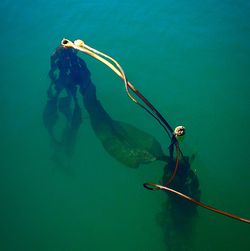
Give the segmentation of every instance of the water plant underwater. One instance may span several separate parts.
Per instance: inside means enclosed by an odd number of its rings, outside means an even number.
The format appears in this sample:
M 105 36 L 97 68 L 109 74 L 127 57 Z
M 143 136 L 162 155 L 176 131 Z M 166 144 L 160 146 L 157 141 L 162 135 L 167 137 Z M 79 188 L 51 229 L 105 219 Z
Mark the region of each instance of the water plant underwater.
M 106 65 L 113 71 L 123 80 L 126 92 L 128 96 L 134 103 L 138 105 L 158 121 L 170 139 L 169 152 L 171 156 L 167 157 L 163 153 L 161 157 L 158 153 L 162 151 L 160 147 L 153 137 L 125 123 L 112 120 L 112 135 L 116 135 L 115 139 L 120 139 L 118 148 L 112 148 L 112 143 L 114 142 L 114 138 L 103 139 L 101 135 L 98 135 L 98 129 L 96 129 L 96 133 L 102 142 L 105 149 L 112 155 L 122 162 L 126 162 L 127 166 L 136 167 L 141 163 L 144 163 L 145 158 L 138 162 L 129 162 L 133 159 L 138 159 L 141 153 L 135 158 L 129 158 L 124 161 L 124 154 L 119 156 L 117 153 L 117 149 L 123 148 L 122 144 L 128 135 L 132 135 L 130 139 L 128 139 L 128 144 L 133 141 L 133 134 L 127 132 L 132 132 L 140 133 L 140 138 L 146 137 L 145 138 L 149 139 L 147 148 L 147 139 L 144 143 L 142 140 L 140 147 L 145 143 L 145 149 L 147 149 L 147 153 L 151 153 L 155 147 L 149 147 L 152 142 L 159 148 L 156 154 L 155 154 L 148 156 L 149 161 L 154 159 L 169 158 L 167 167 L 171 164 L 172 168 L 165 169 L 163 184 L 157 184 L 149 182 L 144 183 L 143 186 L 148 189 L 154 191 L 162 190 L 174 195 L 201 207 L 214 212 L 231 218 L 243 222 L 250 224 L 250 220 L 246 218 L 243 218 L 207 205 L 199 201 L 198 179 L 197 178 L 190 168 L 189 159 L 183 154 L 178 141 L 185 133 L 185 126 L 177 126 L 174 130 L 157 109 L 149 102 L 147 98 L 134 87 L 129 81 L 124 71 L 118 62 L 111 57 L 87 45 L 81 40 L 76 40 L 73 42 L 67 39 L 63 39 L 61 42 L 62 47 L 67 48 L 72 48 L 82 52 L 92 57 Z M 184 193 L 173 189 L 179 185 L 172 187 L 170 186 L 175 183 L 178 184 L 179 179 L 184 175 L 187 182 L 187 188 L 192 190 L 189 194 L 185 194 L 185 188 Z M 193 193 L 195 198 L 188 195 Z M 103 109 L 100 105 L 98 109 Z
M 166 161 L 168 156 L 164 155 L 159 142 L 151 135 L 125 122 L 114 120 L 108 113 L 98 99 L 96 92 L 96 87 L 91 78 L 91 73 L 83 59 L 77 56 L 77 50 L 73 49 L 69 49 L 59 46 L 52 55 L 50 59 L 50 63 L 51 67 L 48 74 L 51 81 L 47 93 L 47 101 L 43 113 L 43 120 L 45 128 L 48 132 L 53 150 L 52 159 L 57 166 L 66 170 L 68 169 L 74 150 L 78 131 L 82 122 L 81 107 L 78 100 L 78 90 L 82 97 L 84 106 L 88 113 L 92 129 L 104 148 L 113 158 L 131 168 L 137 168 L 142 164 L 146 164 L 158 160 Z M 64 128 L 61 133 L 57 125 L 59 117 L 64 117 Z

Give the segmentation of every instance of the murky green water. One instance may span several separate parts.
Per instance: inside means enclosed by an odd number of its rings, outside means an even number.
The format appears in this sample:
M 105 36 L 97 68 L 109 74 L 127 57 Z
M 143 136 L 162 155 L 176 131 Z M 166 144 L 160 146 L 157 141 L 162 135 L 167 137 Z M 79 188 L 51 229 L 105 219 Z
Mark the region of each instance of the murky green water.
M 2 1 L 0 5 L 2 14 L 1 29 L 1 66 L 0 105 L 1 117 L 0 130 L 1 134 L 0 195 L 0 249 L 4 251 L 25 250 L 59 251 L 66 250 L 119 250 L 166 251 L 163 229 L 159 225 L 159 214 L 165 201 L 163 192 L 149 192 L 141 186 L 146 181 L 159 182 L 162 176 L 163 162 L 155 162 L 134 170 L 119 163 L 107 154 L 93 132 L 86 110 L 83 111 L 84 122 L 81 126 L 69 170 L 58 169 L 50 159 L 52 151 L 47 132 L 42 124 L 42 114 L 46 101 L 46 92 L 50 82 L 47 74 L 50 67 L 50 56 L 63 37 L 74 39 L 81 38 L 88 44 L 113 56 L 122 64 L 130 80 L 162 113 L 172 125 L 184 124 L 187 128 L 187 135 L 182 147 L 185 154 L 197 154 L 192 168 L 197 170 L 202 193 L 201 201 L 241 216 L 250 217 L 249 193 L 250 189 L 250 152 L 249 148 L 250 104 L 249 84 L 250 52 L 250 1 L 125 1 L 76 1 Z M 113 73 L 98 62 L 84 55 L 83 56 L 92 74 L 92 79 L 97 89 L 97 94 L 108 113 L 115 119 L 124 121 L 152 134 L 160 141 L 166 154 L 169 142 L 163 131 L 155 121 L 128 100 L 122 83 Z M 249 225 L 200 209 L 196 229 L 192 237 L 193 250 L 249 250 Z M 181 250 L 182 236 L 178 236 L 180 247 L 176 246 L 176 250 Z

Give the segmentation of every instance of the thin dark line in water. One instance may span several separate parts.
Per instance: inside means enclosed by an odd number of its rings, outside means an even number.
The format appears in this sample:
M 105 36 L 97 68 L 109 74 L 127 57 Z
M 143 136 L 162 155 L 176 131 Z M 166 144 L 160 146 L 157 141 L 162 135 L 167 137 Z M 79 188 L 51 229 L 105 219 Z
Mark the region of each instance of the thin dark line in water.
M 156 108 L 129 82 L 122 68 L 118 62 L 111 57 L 97 50 L 92 48 L 85 44 L 82 40 L 78 40 L 74 41 L 74 43 L 67 39 L 63 39 L 61 43 L 62 46 L 68 48 L 73 48 L 89 55 L 98 60 L 106 65 L 111 69 L 122 79 L 123 79 L 128 97 L 135 103 L 139 105 L 158 121 L 160 125 L 164 128 L 171 140 L 171 145 L 175 145 L 176 149 L 176 162 L 174 171 L 172 175 L 166 184 L 168 185 L 172 182 L 176 175 L 179 165 L 179 160 L 180 154 L 183 158 L 183 154 L 178 144 L 177 136 L 172 128 L 166 120 Z M 168 187 L 156 184 L 150 183 L 144 183 L 143 186 L 150 190 L 165 190 L 175 194 L 182 198 L 187 200 L 195 204 L 206 209 L 243 222 L 250 224 L 250 220 L 245 218 L 240 217 L 223 211 L 207 205 L 200 202 L 188 196 Z M 133 93 L 147 106 L 145 106 L 139 102 L 130 94 L 129 90 L 133 91 Z M 107 60 L 103 58 L 109 59 Z M 107 61 L 110 60 L 111 62 Z
M 148 182 L 146 183 L 143 184 L 143 185 L 146 189 L 154 191 L 159 190 L 166 190 L 166 191 L 177 195 L 182 198 L 187 200 L 197 205 L 206 209 L 223 215 L 245 223 L 250 224 L 250 220 L 245 218 L 240 217 L 229 213 L 218 209 L 207 205 L 200 202 L 194 199 L 171 188 L 156 184 Z

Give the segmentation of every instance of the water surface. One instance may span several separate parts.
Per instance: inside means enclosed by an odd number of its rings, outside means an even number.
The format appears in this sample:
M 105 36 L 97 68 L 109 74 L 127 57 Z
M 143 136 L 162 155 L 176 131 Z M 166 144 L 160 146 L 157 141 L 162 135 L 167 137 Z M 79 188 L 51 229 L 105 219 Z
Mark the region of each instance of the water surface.
M 50 158 L 51 150 L 47 133 L 42 122 L 42 113 L 46 100 L 46 93 L 49 83 L 48 73 L 50 65 L 50 56 L 63 37 L 73 39 L 81 38 L 88 44 L 113 56 L 122 64 L 130 80 L 162 113 L 173 126 L 183 124 L 188 128 L 183 148 L 186 154 L 195 153 L 197 157 L 193 165 L 200 179 L 203 202 L 242 216 L 249 217 L 250 163 L 249 134 L 250 118 L 249 108 L 250 102 L 249 86 L 250 50 L 250 5 L 249 1 L 156 1 L 52 1 L 3 1 L 0 5 L 2 13 L 1 31 L 1 63 L 0 109 L 2 118 L 0 125 L 1 138 L 0 211 L 0 248 L 5 251 L 20 250 L 47 250 L 51 251 L 74 250 L 124 250 L 161 251 L 166 250 L 163 231 L 156 219 L 166 198 L 162 192 L 152 193 L 141 187 L 144 181 L 158 182 L 161 178 L 163 165 L 159 162 L 146 165 L 136 170 L 130 169 L 117 162 L 106 153 L 91 129 L 87 112 L 83 115 L 85 119 L 80 130 L 70 172 L 56 168 Z M 146 114 L 128 100 L 121 81 L 109 70 L 89 57 L 82 55 L 92 73 L 92 78 L 97 88 L 97 93 L 106 110 L 116 119 L 128 122 L 154 135 L 161 143 L 166 154 L 169 142 L 162 129 Z M 194 250 L 248 250 L 250 229 L 248 225 L 199 209 L 197 228 L 193 237 Z

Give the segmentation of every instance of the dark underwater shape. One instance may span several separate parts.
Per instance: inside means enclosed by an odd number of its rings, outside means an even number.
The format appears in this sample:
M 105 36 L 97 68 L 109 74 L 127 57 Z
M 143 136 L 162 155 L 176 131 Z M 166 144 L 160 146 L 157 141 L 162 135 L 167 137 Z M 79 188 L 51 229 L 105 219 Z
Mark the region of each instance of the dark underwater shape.
M 96 98 L 95 93 L 95 89 L 94 85 L 90 85 L 84 97 L 84 102 L 85 106 L 88 111 L 90 117 L 91 125 L 97 137 L 98 137 L 106 151 L 113 157 L 120 162 L 124 164 L 129 167 L 138 168 L 140 164 L 146 164 L 152 162 L 156 160 L 167 160 L 167 156 L 165 156 L 162 149 L 160 144 L 154 137 L 147 133 L 127 123 L 113 120 L 105 110 L 101 104 Z
M 66 97 L 60 97 L 59 100 L 58 104 L 58 108 L 61 113 L 63 113 L 67 120 L 68 121 L 70 121 L 72 118 L 71 102 L 71 98 L 68 96 L 64 96 Z
M 112 123 L 112 131 L 101 132 L 101 135 L 97 135 L 101 140 L 104 147 L 107 152 L 117 160 L 130 167 L 134 168 L 138 168 L 140 164 L 146 164 L 154 161 L 158 159 L 163 159 L 165 157 L 160 144 L 154 137 L 143 131 L 127 123 L 113 120 Z

